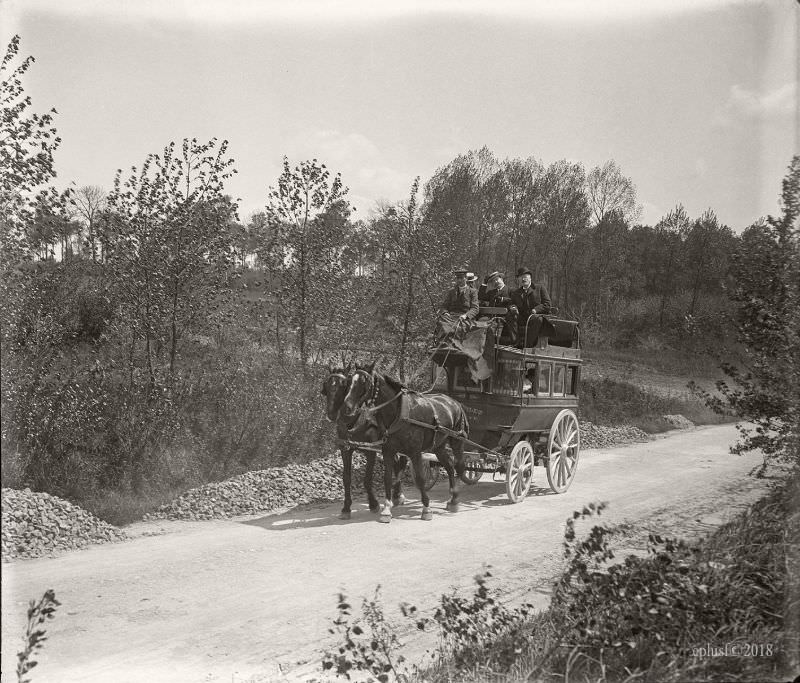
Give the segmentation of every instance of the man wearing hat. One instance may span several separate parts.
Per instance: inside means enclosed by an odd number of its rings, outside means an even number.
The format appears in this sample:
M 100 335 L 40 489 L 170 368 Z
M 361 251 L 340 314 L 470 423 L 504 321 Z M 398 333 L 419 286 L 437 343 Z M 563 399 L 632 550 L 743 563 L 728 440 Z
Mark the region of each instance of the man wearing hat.
M 516 319 L 519 340 L 523 340 L 528 319 L 531 314 L 548 314 L 551 309 L 551 302 L 548 292 L 543 284 L 532 284 L 532 272 L 528 268 L 520 267 L 517 272 L 518 289 L 513 290 L 510 295 L 511 303 L 509 307 L 509 313 L 512 319 Z
M 479 291 L 478 295 L 480 304 L 485 306 L 494 307 L 500 307 L 507 306 L 510 302 L 510 290 L 504 282 L 504 273 L 498 271 L 494 271 L 485 277 L 484 282 Z
M 454 271 L 455 281 L 455 287 L 449 289 L 446 295 L 442 306 L 442 310 L 457 315 L 463 320 L 474 320 L 479 311 L 477 292 L 472 285 L 477 279 L 473 273 L 460 269 Z

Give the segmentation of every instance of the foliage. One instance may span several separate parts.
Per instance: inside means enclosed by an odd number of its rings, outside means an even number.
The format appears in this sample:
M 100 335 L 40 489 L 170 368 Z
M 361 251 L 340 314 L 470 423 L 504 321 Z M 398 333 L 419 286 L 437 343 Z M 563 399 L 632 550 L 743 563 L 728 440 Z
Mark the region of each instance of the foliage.
M 340 593 L 337 606 L 338 614 L 329 632 L 342 640 L 336 651 L 325 652 L 322 661 L 322 669 L 352 680 L 355 672 L 365 672 L 381 682 L 394 681 L 412 681 L 407 668 L 404 664 L 405 658 L 397 652 L 400 642 L 393 628 L 386 622 L 379 596 L 380 585 L 371 600 L 364 599 L 361 611 L 362 617 L 351 621 L 351 606 L 344 595 Z
M 392 277 L 387 278 L 379 289 L 377 317 L 381 334 L 387 336 L 390 354 L 395 361 L 396 372 L 403 382 L 409 380 L 415 366 L 410 362 L 414 358 L 415 347 L 428 342 L 434 325 L 435 313 L 442 297 L 441 293 L 450 283 L 450 268 L 444 265 L 450 253 L 447 246 L 420 214 L 417 199 L 419 184 L 418 177 L 412 185 L 408 202 L 385 207 L 377 220 L 372 223 L 373 239 L 381 243 L 390 256 L 393 269 Z
M 764 455 L 762 472 L 768 461 L 785 459 L 800 462 L 800 299 L 800 156 L 795 156 L 784 179 L 781 204 L 782 214 L 754 224 L 745 231 L 733 256 L 735 283 L 730 295 L 735 307 L 735 324 L 738 341 L 745 351 L 738 362 L 724 362 L 721 367 L 730 380 L 716 384 L 721 397 L 702 392 L 711 407 L 719 411 L 731 410 L 745 422 L 739 425 L 741 439 L 731 451 L 739 453 L 760 448 Z
M 439 626 L 442 638 L 441 652 L 448 662 L 459 668 L 469 668 L 480 662 L 486 647 L 507 635 L 529 617 L 533 610 L 532 605 L 524 604 L 515 608 L 507 607 L 493 595 L 488 585 L 488 579 L 493 575 L 487 570 L 475 576 L 477 587 L 470 599 L 455 594 L 441 595 L 440 605 L 434 613 L 434 620 Z M 508 652 L 518 652 L 523 642 L 512 635 L 504 640 L 503 647 L 490 655 L 490 660 L 508 658 Z
M 0 67 L 0 103 L 2 107 L 2 117 L 0 121 L 0 166 L 4 169 L 0 179 L 0 207 L 3 223 L 8 223 L 20 217 L 20 213 L 24 212 L 26 199 L 36 187 L 43 185 L 56 176 L 53 167 L 53 155 L 61 141 L 53 124 L 53 114 L 57 113 L 53 108 L 47 114 L 30 113 L 31 97 L 25 95 L 21 79 L 35 60 L 32 56 L 25 58 L 20 65 L 12 69 L 12 63 L 19 53 L 20 36 L 15 35 L 8 45 Z
M 48 589 L 38 603 L 31 599 L 27 613 L 28 621 L 24 640 L 26 644 L 25 649 L 17 655 L 18 661 L 16 673 L 19 683 L 29 683 L 31 678 L 24 678 L 38 662 L 31 657 L 41 651 L 44 641 L 47 640 L 46 631 L 41 626 L 54 618 L 56 609 L 60 604 L 56 599 L 53 589 Z
M 279 237 L 261 252 L 280 274 L 282 284 L 280 302 L 282 313 L 298 326 L 297 343 L 301 361 L 305 366 L 309 358 L 309 343 L 314 331 L 314 322 L 320 317 L 324 322 L 328 312 L 336 308 L 336 294 L 346 290 L 348 278 L 339 265 L 348 234 L 348 219 L 352 210 L 345 197 L 348 191 L 342 184 L 339 173 L 331 181 L 328 169 L 316 160 L 302 162 L 292 170 L 288 158 L 284 157 L 283 171 L 275 188 L 270 188 L 266 213 L 270 227 Z
M 796 475 L 775 488 L 767 497 L 696 545 L 650 533 L 645 556 L 630 555 L 621 563 L 611 564 L 613 528 L 596 524 L 585 537 L 577 537 L 576 523 L 602 513 L 606 504 L 596 502 L 576 511 L 565 523 L 564 544 L 567 566 L 557 582 L 549 609 L 510 625 L 508 630 L 475 646 L 468 660 L 457 666 L 443 666 L 441 661 L 419 674 L 419 678 L 433 682 L 459 680 L 638 680 L 650 682 L 697 680 L 785 680 L 796 669 L 798 633 L 796 582 L 790 568 L 797 555 L 795 508 L 800 481 Z M 708 651 L 709 644 L 721 650 L 728 644 L 730 656 L 712 656 Z
M 129 370 L 134 373 L 136 347 L 140 344 L 150 389 L 155 390 L 161 370 L 166 370 L 170 380 L 175 371 L 180 342 L 188 333 L 202 331 L 219 322 L 220 301 L 230 290 L 225 286 L 231 247 L 227 223 L 235 216 L 236 206 L 224 193 L 224 183 L 235 171 L 232 159 L 227 159 L 227 140 L 217 145 L 216 138 L 202 145 L 195 139 L 184 139 L 179 149 L 173 142 L 160 154 L 149 154 L 139 172 L 134 166 L 129 178 L 123 182 L 121 170 L 117 174 L 113 190 L 107 198 L 109 213 L 101 229 L 114 294 L 119 307 L 116 320 L 129 339 L 131 349 Z M 158 368 L 162 344 L 165 351 L 165 368 Z

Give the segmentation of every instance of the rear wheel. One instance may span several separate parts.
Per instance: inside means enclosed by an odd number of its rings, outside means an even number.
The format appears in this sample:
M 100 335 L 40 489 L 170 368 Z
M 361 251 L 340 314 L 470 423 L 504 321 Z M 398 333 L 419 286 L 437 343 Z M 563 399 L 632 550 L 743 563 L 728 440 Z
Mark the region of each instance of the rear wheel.
M 468 460 L 465 464 L 465 469 L 460 478 L 466 485 L 474 485 L 481 479 L 483 472 L 479 469 L 474 469 L 481 466 L 481 463 L 477 460 Z
M 555 493 L 563 493 L 568 489 L 575 475 L 578 463 L 580 447 L 580 437 L 578 421 L 574 413 L 568 409 L 564 409 L 558 414 L 550 430 L 548 440 L 545 465 L 548 483 Z
M 534 462 L 534 454 L 532 445 L 524 438 L 514 446 L 509 457 L 506 475 L 506 488 L 509 499 L 514 503 L 520 502 L 526 497 L 531 485 Z

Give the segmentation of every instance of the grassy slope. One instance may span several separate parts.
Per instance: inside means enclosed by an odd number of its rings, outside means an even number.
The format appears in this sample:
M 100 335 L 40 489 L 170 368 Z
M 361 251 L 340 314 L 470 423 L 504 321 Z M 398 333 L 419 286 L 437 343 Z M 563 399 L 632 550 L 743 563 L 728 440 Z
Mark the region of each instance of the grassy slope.
M 719 376 L 714 360 L 671 351 L 649 352 L 641 350 L 614 351 L 606 349 L 585 349 L 580 402 L 580 419 L 603 425 L 630 424 L 650 433 L 659 433 L 673 427 L 661 418 L 665 415 L 682 415 L 696 424 L 714 424 L 732 419 L 715 414 L 690 392 L 687 385 L 691 380 L 710 392 Z

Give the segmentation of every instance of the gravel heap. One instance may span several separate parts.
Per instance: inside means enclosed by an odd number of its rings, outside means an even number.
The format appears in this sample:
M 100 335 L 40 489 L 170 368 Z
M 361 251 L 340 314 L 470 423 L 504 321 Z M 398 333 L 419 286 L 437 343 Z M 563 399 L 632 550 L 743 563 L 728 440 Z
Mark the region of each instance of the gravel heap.
M 75 549 L 93 544 L 111 542 L 126 539 L 123 531 L 99 519 L 87 511 L 63 499 L 45 493 L 33 492 L 29 489 L 19 490 L 3 488 L 1 493 L 2 505 L 2 557 L 4 561 L 16 558 L 32 558 L 50 554 L 55 551 Z
M 176 499 L 144 517 L 144 521 L 160 519 L 202 520 L 263 513 L 291 506 L 323 500 L 336 500 L 343 496 L 341 459 L 336 455 L 303 465 L 291 464 L 285 467 L 275 467 L 257 471 L 250 471 L 221 482 L 210 483 L 188 491 Z M 356 484 L 363 480 L 363 468 L 358 467 L 362 460 L 354 457 L 353 493 L 356 494 Z
M 607 448 L 627 443 L 649 441 L 650 439 L 647 433 L 637 427 L 631 426 L 601 426 L 588 422 L 580 422 L 581 440 L 581 448 Z
M 693 422 L 682 415 L 664 415 L 663 417 L 664 421 L 671 425 L 673 427 L 677 429 L 691 429 L 695 427 Z

